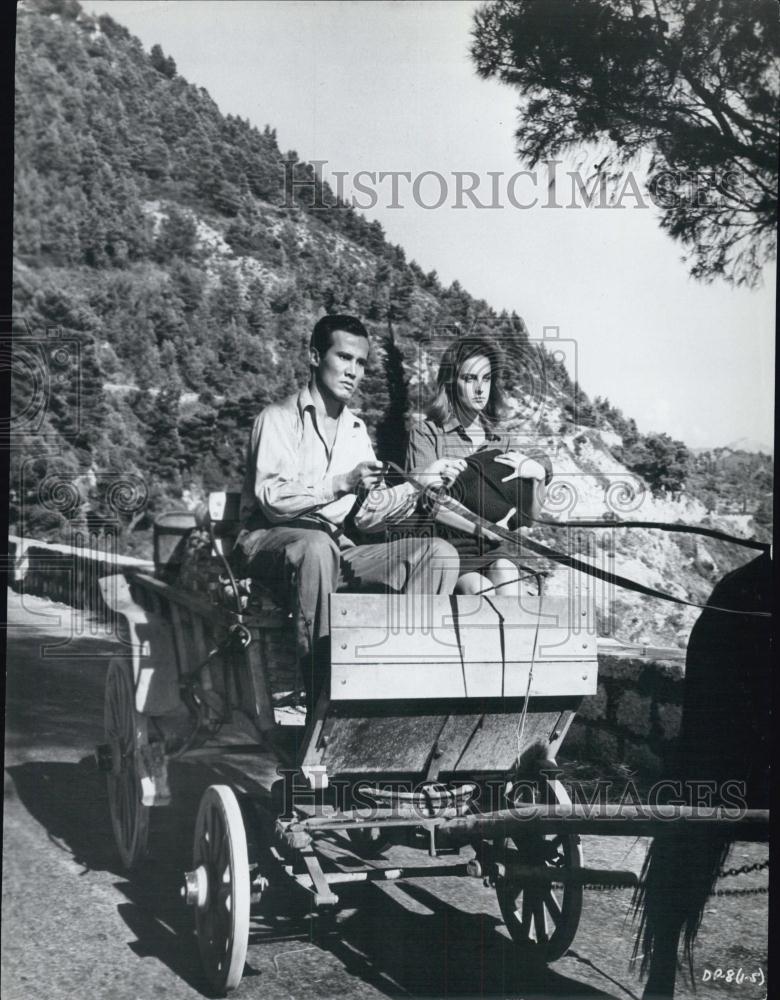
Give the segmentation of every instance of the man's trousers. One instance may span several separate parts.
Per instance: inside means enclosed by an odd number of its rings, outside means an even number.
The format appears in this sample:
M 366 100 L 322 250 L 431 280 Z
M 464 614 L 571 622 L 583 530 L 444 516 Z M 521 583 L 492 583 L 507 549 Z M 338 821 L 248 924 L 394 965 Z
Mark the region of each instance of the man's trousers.
M 380 593 L 452 594 L 459 575 L 459 557 L 454 547 L 443 539 L 406 537 L 388 542 L 363 545 L 341 550 L 326 529 L 282 525 L 253 531 L 242 531 L 236 542 L 241 561 L 240 573 L 259 580 L 279 593 L 280 602 L 290 605 L 295 618 L 297 651 L 303 677 L 310 699 L 314 698 L 323 680 L 329 657 L 328 639 L 329 631 L 328 608 L 330 594 L 337 591 Z

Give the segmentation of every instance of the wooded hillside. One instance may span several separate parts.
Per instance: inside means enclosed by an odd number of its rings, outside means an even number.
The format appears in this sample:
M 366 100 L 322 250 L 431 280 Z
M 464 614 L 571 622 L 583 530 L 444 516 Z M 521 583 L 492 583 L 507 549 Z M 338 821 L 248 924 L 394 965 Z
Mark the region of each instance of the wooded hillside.
M 207 490 L 239 482 L 247 433 L 253 418 L 267 402 L 291 391 L 307 377 L 306 347 L 313 322 L 325 312 L 354 312 L 367 322 L 376 344 L 359 403 L 382 457 L 402 461 L 408 417 L 427 402 L 440 351 L 453 336 L 475 329 L 492 332 L 506 350 L 508 380 L 522 420 L 529 437 L 546 440 L 604 430 L 613 457 L 645 478 L 656 493 L 680 493 L 691 465 L 688 450 L 666 435 L 640 436 L 635 424 L 604 400 L 591 402 L 560 362 L 531 337 L 520 315 L 495 312 L 455 282 L 446 288 L 385 238 L 381 225 L 340 203 L 293 151 L 280 151 L 274 127 L 257 128 L 238 117 L 222 114 L 207 92 L 178 76 L 174 57 L 154 45 L 150 53 L 112 17 L 88 17 L 74 0 L 26 0 L 18 7 L 15 160 L 15 352 L 13 404 L 18 432 L 11 470 L 13 527 L 20 533 L 66 542 L 75 532 L 118 531 L 120 549 L 148 554 L 150 518 L 163 507 L 190 504 Z M 291 175 L 300 183 L 288 193 Z

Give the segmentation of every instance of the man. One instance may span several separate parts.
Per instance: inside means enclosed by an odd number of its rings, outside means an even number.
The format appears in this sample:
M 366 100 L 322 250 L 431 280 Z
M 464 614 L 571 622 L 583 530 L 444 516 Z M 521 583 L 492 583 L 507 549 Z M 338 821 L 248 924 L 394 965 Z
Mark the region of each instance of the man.
M 297 650 L 311 708 L 327 675 L 328 596 L 338 589 L 380 592 L 451 593 L 460 574 L 456 549 L 441 539 L 406 538 L 374 544 L 355 544 L 344 529 L 347 518 L 361 534 L 382 531 L 389 520 L 399 519 L 412 511 L 418 496 L 410 484 L 384 488 L 381 463 L 377 461 L 364 423 L 346 405 L 363 378 L 369 351 L 368 332 L 355 317 L 333 314 L 317 321 L 310 342 L 311 377 L 308 386 L 278 403 L 270 404 L 255 420 L 249 446 L 240 513 L 242 528 L 235 545 L 243 561 L 242 573 L 291 594 L 295 617 Z M 441 470 L 429 470 L 434 478 Z

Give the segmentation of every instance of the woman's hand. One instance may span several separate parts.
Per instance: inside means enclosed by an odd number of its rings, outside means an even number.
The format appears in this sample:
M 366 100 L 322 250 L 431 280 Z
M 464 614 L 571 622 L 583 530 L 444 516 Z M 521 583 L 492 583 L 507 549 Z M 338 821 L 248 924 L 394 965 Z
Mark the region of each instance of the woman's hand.
M 508 466 L 514 471 L 501 481 L 507 482 L 515 478 L 530 479 L 544 481 L 546 477 L 546 471 L 543 465 L 536 460 L 518 451 L 510 451 L 496 457 L 495 462 Z
M 436 460 L 418 474 L 418 478 L 427 486 L 451 485 L 457 477 L 467 466 L 466 460 L 461 458 L 441 458 Z

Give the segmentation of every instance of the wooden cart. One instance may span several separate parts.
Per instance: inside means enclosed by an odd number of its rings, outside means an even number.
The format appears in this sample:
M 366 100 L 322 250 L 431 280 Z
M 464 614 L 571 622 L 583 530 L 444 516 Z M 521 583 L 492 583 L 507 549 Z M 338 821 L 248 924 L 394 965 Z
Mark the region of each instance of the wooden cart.
M 155 576 L 137 572 L 102 580 L 104 598 L 117 614 L 128 653 L 111 661 L 105 695 L 106 741 L 97 754 L 107 777 L 112 826 L 122 862 L 131 867 L 147 852 L 150 808 L 171 804 L 167 767 L 172 759 L 230 760 L 235 780 L 210 786 L 202 797 L 195 827 L 192 869 L 186 873 L 183 896 L 194 911 L 200 952 L 209 983 L 220 994 L 237 986 L 243 973 L 252 908 L 260 903 L 268 876 L 257 856 L 259 845 L 292 890 L 308 894 L 314 908 L 338 907 L 340 886 L 356 882 L 436 875 L 475 877 L 494 885 L 506 927 L 522 952 L 548 962 L 562 955 L 573 940 L 580 917 L 583 883 L 623 876 L 584 870 L 579 835 L 506 824 L 493 835 L 449 835 L 454 821 L 532 806 L 566 806 L 569 800 L 556 772 L 555 758 L 582 698 L 597 692 L 597 656 L 593 602 L 587 589 L 570 596 L 513 598 L 335 594 L 331 598 L 331 680 L 305 730 L 284 727 L 285 702 L 296 687 L 290 615 L 266 599 L 243 601 L 225 560 L 235 528 L 234 496 L 212 495 L 208 524 L 216 567 L 224 572 L 207 597 L 175 582 L 173 552 L 187 545 L 196 526 L 191 514 L 172 514 L 158 524 Z M 257 794 L 257 782 L 241 780 L 242 768 L 256 756 L 273 762 L 265 794 Z M 417 864 L 397 866 L 383 854 L 388 846 L 400 842 L 419 848 Z

